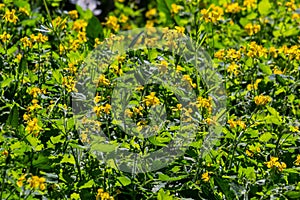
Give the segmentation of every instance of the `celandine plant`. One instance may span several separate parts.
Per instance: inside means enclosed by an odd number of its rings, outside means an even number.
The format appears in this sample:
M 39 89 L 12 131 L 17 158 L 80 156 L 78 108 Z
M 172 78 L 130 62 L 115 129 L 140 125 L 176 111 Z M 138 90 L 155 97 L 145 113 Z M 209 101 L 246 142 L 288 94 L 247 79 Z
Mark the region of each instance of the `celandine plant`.
M 300 46 L 300 3 L 296 1 L 245 0 L 241 1 L 217 0 L 209 1 L 158 0 L 145 3 L 128 0 L 114 0 L 114 8 L 101 22 L 90 10 L 76 6 L 74 10 L 64 10 L 66 2 L 58 0 L 31 1 L 27 0 L 4 0 L 0 5 L 0 171 L 0 199 L 212 199 L 300 199 L 300 152 L 299 148 L 300 88 L 299 82 Z M 143 165 L 136 159 L 162 151 L 167 147 L 179 147 L 180 155 L 173 151 L 172 157 L 164 160 L 166 155 L 153 157 Z M 197 66 L 211 66 L 210 70 L 197 74 Z M 224 92 L 208 85 L 217 82 L 224 86 Z M 215 97 L 226 99 L 226 110 L 219 109 L 221 100 Z M 161 82 L 173 83 L 171 79 L 178 80 L 175 88 Z M 152 74 L 157 75 L 151 83 L 144 81 Z M 195 57 L 192 53 L 195 49 L 205 53 Z M 156 29 L 161 31 L 161 37 L 149 37 L 157 34 Z M 179 35 L 187 39 L 178 43 Z M 129 46 L 124 52 L 124 41 Z M 156 166 L 156 170 L 148 170 L 152 166 Z M 222 125 L 219 119 L 226 119 Z M 100 70 L 91 73 L 90 69 Z

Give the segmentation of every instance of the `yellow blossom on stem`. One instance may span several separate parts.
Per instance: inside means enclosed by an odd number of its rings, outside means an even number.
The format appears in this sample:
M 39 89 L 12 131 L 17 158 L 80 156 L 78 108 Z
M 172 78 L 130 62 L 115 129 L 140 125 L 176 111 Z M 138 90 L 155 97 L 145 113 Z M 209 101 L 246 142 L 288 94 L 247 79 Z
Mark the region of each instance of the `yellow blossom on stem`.
M 29 133 L 35 135 L 33 136 L 37 136 L 42 129 L 38 124 L 38 122 L 39 122 L 37 118 L 34 118 L 28 122 L 26 127 L 25 130 Z
M 109 16 L 107 19 L 106 23 L 104 24 L 108 27 L 107 28 L 113 29 L 114 31 L 118 31 L 120 27 L 120 25 L 118 23 L 118 18 L 114 16 Z
M 206 172 L 202 174 L 201 177 L 204 182 L 208 182 L 210 179 L 209 172 Z
M 298 154 L 296 160 L 294 162 L 295 165 L 299 166 L 300 164 L 300 154 Z
M 78 14 L 77 10 L 72 10 L 68 12 L 69 15 L 72 20 L 73 18 L 73 20 L 78 18 Z
M 183 8 L 181 6 L 173 3 L 172 5 L 171 3 L 171 13 L 178 14 L 176 13 L 180 13 L 178 12 Z
M 109 78 L 108 80 L 105 76 L 105 75 L 101 74 L 99 77 L 99 78 L 98 82 L 102 85 L 107 86 L 111 85 L 110 84 Z
M 23 45 L 24 49 L 25 48 L 27 47 L 32 48 L 32 43 L 28 37 L 23 37 L 25 38 L 21 38 L 20 40 Z
M 143 100 L 148 107 L 150 106 L 154 106 L 160 104 L 160 100 L 155 96 L 156 93 L 155 92 L 151 92 L 150 95 L 145 96 L 144 100 Z
M 267 96 L 263 95 L 258 95 L 260 96 L 255 96 L 254 99 L 255 104 L 258 105 L 265 105 L 269 102 L 271 101 L 271 97 L 266 95 Z
M 192 82 L 192 78 L 188 75 L 183 75 L 183 76 L 182 80 L 186 81 L 194 88 L 196 88 L 197 84 Z
M 239 71 L 238 72 L 239 66 L 240 65 L 238 65 L 234 62 L 232 63 L 228 66 L 227 71 L 228 73 L 233 74 L 236 76 L 238 75 Z
M 6 22 L 14 23 L 15 25 L 18 20 L 18 18 L 15 14 L 16 10 L 14 9 L 11 10 L 13 11 L 7 10 L 6 11 L 4 15 L 3 18 Z
M 245 30 L 248 34 L 249 35 L 251 36 L 257 33 L 261 30 L 261 26 L 257 24 L 254 24 L 254 25 L 250 23 L 249 23 L 245 26 Z
M 238 3 L 232 3 L 228 4 L 225 4 L 224 7 L 226 8 L 225 11 L 227 13 L 237 13 L 241 11 L 242 10 L 242 6 L 241 8 Z
M 148 10 L 145 15 L 147 19 L 148 17 L 149 19 L 155 16 L 157 12 L 156 8 L 151 8 L 153 9 Z
M 19 8 L 19 12 L 20 12 L 28 16 L 29 16 L 29 13 L 27 9 L 22 7 Z
M 32 176 L 32 177 L 27 180 L 27 181 L 32 189 L 36 189 L 45 190 L 46 186 L 45 188 L 45 183 L 46 179 L 45 178 L 36 176 Z
M 77 20 L 76 20 L 73 25 L 72 28 L 74 30 L 77 32 L 81 31 L 85 31 L 88 24 L 85 20 L 81 19 Z
M 278 162 L 278 157 L 272 157 L 271 155 L 270 160 L 270 161 L 264 163 L 266 164 L 268 168 L 276 168 L 280 171 L 281 171 L 287 167 L 285 163 L 283 162 Z
M 17 186 L 20 187 L 24 186 L 23 185 L 24 180 L 26 180 L 25 176 L 26 178 L 26 174 L 24 174 L 19 178 L 18 178 L 17 182 Z
M 54 29 L 58 29 L 56 28 L 61 29 L 62 29 L 62 30 L 66 28 L 66 20 L 64 20 L 59 16 L 52 20 L 52 23 L 51 23 Z
M 121 23 L 126 23 L 128 20 L 129 19 L 126 15 L 122 14 L 121 15 L 119 21 Z
M 12 35 L 8 34 L 5 30 L 3 34 L 0 34 L 0 41 L 1 39 L 3 43 L 6 43 L 10 38 L 11 36 Z
M 257 6 L 257 0 L 244 0 L 243 5 L 244 6 L 248 8 L 249 9 L 258 7 Z

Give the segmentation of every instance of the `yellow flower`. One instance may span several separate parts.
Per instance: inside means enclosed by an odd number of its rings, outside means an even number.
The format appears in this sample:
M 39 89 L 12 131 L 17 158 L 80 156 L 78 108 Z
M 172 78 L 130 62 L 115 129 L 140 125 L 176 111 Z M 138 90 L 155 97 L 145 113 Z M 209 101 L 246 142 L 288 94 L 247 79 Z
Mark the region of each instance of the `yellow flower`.
M 40 94 L 42 94 L 42 90 L 36 87 L 34 87 L 30 90 L 29 94 L 33 96 L 35 98 Z
M 278 162 L 278 157 L 272 157 L 271 155 L 270 160 L 270 161 L 264 163 L 266 164 L 268 168 L 272 168 L 276 167 L 279 171 L 281 171 L 287 167 L 285 163 L 283 162 Z
M 238 72 L 239 66 L 240 65 L 238 65 L 234 62 L 232 63 L 228 66 L 227 71 L 228 73 L 233 74 L 237 76 L 239 71 Z
M 204 108 L 208 109 L 209 112 L 213 111 L 212 110 L 212 99 L 211 97 L 205 98 L 204 98 L 200 96 L 197 98 L 197 100 L 196 104 L 198 108 Z
M 27 47 L 32 48 L 32 43 L 28 37 L 23 37 L 25 38 L 21 38 L 20 40 L 23 45 L 24 49 L 25 48 Z
M 176 13 L 180 13 L 178 12 L 183 8 L 181 6 L 173 3 L 172 5 L 171 3 L 171 13 L 178 14 Z
M 74 30 L 77 32 L 81 31 L 85 31 L 88 24 L 85 20 L 79 19 L 80 20 L 76 20 L 73 25 L 72 28 Z
M 192 82 L 192 78 L 188 75 L 183 75 L 183 76 L 182 80 L 186 81 L 194 88 L 196 88 L 197 84 Z
M 104 190 L 102 189 L 98 189 L 96 197 L 96 200 L 113 200 L 115 199 L 111 196 L 110 196 L 108 192 L 104 192 Z
M 0 10 L 3 10 L 1 9 L 5 8 L 5 4 L 1 3 L 0 4 Z
M 150 9 L 150 10 L 146 12 L 145 16 L 147 17 L 145 18 L 151 18 L 156 15 L 157 12 L 156 8 L 154 8 Z
M 252 57 L 263 57 L 267 58 L 267 49 L 265 48 L 261 45 L 257 45 L 255 41 L 253 43 L 252 41 L 249 45 L 249 49 L 247 53 L 247 56 Z
M 77 91 L 75 87 L 76 86 L 76 82 L 73 76 L 66 76 L 68 77 L 63 77 L 62 85 L 65 87 L 68 92 Z
M 16 10 L 14 9 L 11 10 L 13 11 L 7 10 L 6 11 L 4 15 L 3 18 L 6 22 L 14 23 L 15 25 L 18 20 L 18 18 L 15 14 Z
M 38 33 L 38 35 L 36 36 L 32 34 L 30 36 L 33 41 L 39 43 L 46 43 L 44 42 L 48 41 L 48 37 L 43 35 L 44 34 Z
M 257 5 L 256 1 L 257 3 L 257 0 L 244 0 L 243 6 L 247 7 L 248 9 L 255 8 Z
M 226 59 L 230 60 L 235 61 L 239 60 L 241 57 L 241 53 L 238 49 L 238 51 L 234 49 L 231 48 L 227 50 L 226 53 Z
M 37 118 L 33 118 L 33 119 L 29 121 L 25 129 L 28 133 L 33 134 L 35 135 L 33 136 L 37 136 L 42 129 L 38 124 L 38 120 Z
M 214 57 L 220 60 L 223 60 L 225 56 L 225 51 L 226 50 L 222 49 L 218 51 L 214 54 Z
M 5 150 L 2 152 L 2 156 L 3 154 L 6 158 L 9 154 L 10 153 L 6 150 Z
M 71 19 L 73 19 L 73 20 L 78 18 L 78 14 L 77 10 L 71 10 L 73 11 L 69 11 L 68 13 Z
M 230 13 L 237 13 L 241 11 L 242 9 L 239 5 L 238 3 L 231 3 L 229 4 L 225 4 L 225 8 L 226 8 L 225 12 Z
M 288 9 L 288 11 L 294 11 L 298 8 L 297 7 L 294 0 L 292 0 L 290 1 L 285 3 L 285 5 Z
M 129 109 L 126 109 L 125 111 L 125 115 L 131 118 L 133 116 L 133 112 Z
M 81 41 L 77 39 L 73 40 L 74 39 L 70 39 L 69 43 L 70 41 L 70 50 L 75 51 L 77 51 L 80 46 Z
M 253 157 L 254 153 L 253 155 L 253 152 L 252 152 L 247 149 L 246 152 L 246 153 L 249 157 Z
M 184 27 L 176 26 L 175 25 L 175 30 L 179 33 L 184 34 L 185 28 Z
M 95 48 L 102 43 L 99 38 L 95 38 L 95 42 L 94 47 Z
M 105 24 L 108 28 L 115 30 L 113 31 L 118 31 L 120 26 L 118 23 L 118 18 L 114 16 L 109 16 L 107 19 L 107 20 Z
M 45 183 L 46 179 L 42 177 L 34 176 L 32 176 L 32 177 L 27 180 L 29 181 L 27 181 L 32 189 L 36 189 L 39 188 L 41 190 L 45 190 Z
M 298 155 L 297 156 L 297 157 L 295 161 L 294 160 L 295 165 L 299 166 L 300 164 L 300 154 Z
M 51 23 L 54 29 L 58 28 L 63 30 L 64 29 L 66 28 L 66 19 L 62 20 L 60 16 L 59 16 L 52 20 L 52 23 Z
M 145 27 L 147 28 L 151 28 L 154 27 L 154 21 L 152 20 L 147 20 L 146 23 Z
M 22 187 L 23 185 L 23 183 L 26 178 L 25 179 L 26 175 L 27 174 L 23 174 L 19 179 L 18 177 L 17 184 L 18 187 Z
M 260 96 L 255 96 L 254 99 L 256 105 L 265 105 L 269 102 L 271 101 L 271 97 L 266 95 L 267 96 L 263 95 L 258 95 Z
M 150 95 L 146 96 L 143 101 L 145 102 L 146 106 L 148 106 L 148 107 L 153 105 L 154 106 L 160 104 L 160 100 L 155 96 L 156 93 L 155 92 L 151 92 Z
M 20 9 L 19 7 L 19 12 L 20 12 L 28 16 L 29 16 L 29 13 L 27 9 L 22 7 Z
M 248 84 L 247 86 L 247 90 L 249 90 L 249 91 L 254 89 L 255 90 L 259 89 L 258 88 L 258 84 L 263 80 L 261 79 L 257 79 L 254 84 Z
M 284 73 L 279 69 L 278 68 L 276 65 L 273 70 L 273 74 L 279 74 L 279 75 Z
M 210 179 L 209 172 L 206 172 L 202 174 L 201 177 L 204 182 L 208 182 Z
M 1 39 L 3 43 L 5 43 L 10 39 L 11 35 L 7 33 L 6 32 L 5 30 L 4 33 L 0 35 L 0 39 Z
M 245 30 L 248 34 L 249 35 L 251 36 L 257 33 L 261 30 L 261 26 L 256 24 L 252 25 L 254 24 L 249 23 L 245 26 Z
M 106 114 L 110 114 L 109 113 L 111 109 L 111 105 L 109 104 L 104 104 L 106 105 L 102 107 L 103 110 Z
M 87 42 L 86 32 L 82 31 L 79 31 L 77 38 L 78 38 L 79 42 L 83 43 L 81 42 Z
M 106 76 L 102 74 L 101 74 L 99 78 L 99 83 L 105 86 L 109 86 L 110 85 L 110 81 L 104 77 Z
M 207 9 L 203 9 L 199 12 L 201 12 L 202 16 L 206 22 L 210 22 L 215 23 L 218 21 L 223 19 L 224 12 L 222 8 L 218 6 L 216 6 L 213 4 L 212 3 L 207 11 Z
M 126 23 L 128 20 L 129 19 L 126 15 L 122 14 L 121 13 L 120 20 L 119 19 L 120 23 Z
M 167 71 L 168 66 L 168 62 L 164 60 L 161 60 L 160 64 L 158 66 L 160 71 L 165 72 Z

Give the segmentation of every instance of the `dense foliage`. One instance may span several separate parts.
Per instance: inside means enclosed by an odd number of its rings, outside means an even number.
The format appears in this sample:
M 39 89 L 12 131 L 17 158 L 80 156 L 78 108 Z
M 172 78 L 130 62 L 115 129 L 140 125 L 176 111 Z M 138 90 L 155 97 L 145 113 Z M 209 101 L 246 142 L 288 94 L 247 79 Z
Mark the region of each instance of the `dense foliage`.
M 76 6 L 75 10 L 65 10 L 67 3 L 60 0 L 31 1 L 27 0 L 4 0 L 0 5 L 0 158 L 0 199 L 163 199 L 300 199 L 300 151 L 299 147 L 300 89 L 300 5 L 300 1 L 241 0 L 237 1 L 221 0 L 155 0 L 142 5 L 132 0 L 115 0 L 113 9 L 103 20 L 94 16 L 92 11 Z M 141 63 L 150 63 L 162 72 L 172 69 L 183 74 L 181 79 L 191 85 L 197 96 L 195 106 L 202 115 L 195 137 L 185 153 L 167 166 L 156 171 L 134 174 L 123 172 L 112 162 L 104 162 L 88 148 L 91 137 L 90 133 L 78 130 L 72 106 L 72 95 L 77 93 L 77 81 L 86 63 L 85 59 L 94 49 L 111 39 L 116 40 L 118 32 L 142 27 L 160 27 L 175 34 L 186 35 L 207 51 L 212 59 L 213 68 L 222 75 L 227 97 L 225 117 L 226 121 L 222 128 L 222 133 L 208 153 L 202 154 L 202 144 L 209 129 L 217 120 L 212 111 L 215 104 L 191 65 L 169 52 L 153 48 L 146 48 L 120 55 L 108 66 L 104 74 L 99 77 L 94 109 L 97 119 L 88 121 L 97 129 L 102 129 L 110 140 L 110 144 L 102 144 L 95 149 L 103 153 L 115 150 L 113 145 L 119 144 L 133 152 L 142 153 L 154 151 L 171 142 L 177 128 L 170 126 L 151 138 L 141 138 L 124 134 L 112 117 L 111 97 L 114 87 L 114 80 Z M 140 131 L 148 122 L 145 118 L 152 108 L 159 105 L 165 106 L 169 120 L 177 120 L 179 115 L 187 112 L 177 100 L 172 91 L 154 84 L 138 86 L 131 100 L 132 106 L 125 111 L 127 117 L 133 119 Z

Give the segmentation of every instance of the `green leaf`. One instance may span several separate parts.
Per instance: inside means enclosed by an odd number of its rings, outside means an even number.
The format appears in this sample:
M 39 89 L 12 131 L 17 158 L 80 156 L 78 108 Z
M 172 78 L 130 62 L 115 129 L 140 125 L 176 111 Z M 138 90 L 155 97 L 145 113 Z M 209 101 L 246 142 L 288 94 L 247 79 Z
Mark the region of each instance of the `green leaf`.
M 39 139 L 33 136 L 31 135 L 33 134 L 29 134 L 26 138 L 27 140 L 34 149 L 38 144 L 39 146 L 40 140 Z
M 272 10 L 271 7 L 272 9 L 272 4 L 268 1 L 270 0 L 262 0 L 258 5 L 258 10 L 260 14 L 261 15 L 265 16 L 269 14 Z
M 117 177 L 117 179 L 121 184 L 122 186 L 126 186 L 130 184 L 131 184 L 131 180 L 126 176 L 121 176 L 123 177 Z
M 157 7 L 160 12 L 164 13 L 164 16 L 166 20 L 167 25 L 168 24 L 172 24 L 173 22 L 172 17 L 171 19 L 171 14 L 170 10 L 171 8 L 171 4 L 174 2 L 171 0 L 157 0 Z
M 173 200 L 174 199 L 172 195 L 170 195 L 170 191 L 164 191 L 163 188 L 161 188 L 158 193 L 157 200 Z
M 94 16 L 89 20 L 88 25 L 86 29 L 87 35 L 88 37 L 93 39 L 98 38 L 101 40 L 104 38 L 103 31 L 103 29 L 100 22 L 97 17 Z
M 63 159 L 59 162 L 62 163 L 66 163 L 75 164 L 75 160 L 73 155 L 69 155 L 65 154 L 63 157 Z
M 285 193 L 285 196 L 289 197 L 291 199 L 299 199 L 300 197 L 300 192 L 298 191 L 289 191 Z
M 54 70 L 52 73 L 52 75 L 57 83 L 60 84 L 62 83 L 62 75 L 59 70 Z
M 244 173 L 247 179 L 255 181 L 256 179 L 256 173 L 254 167 L 247 167 L 244 171 Z
M 49 161 L 48 157 L 43 155 L 44 154 L 39 153 L 37 157 L 37 159 L 33 159 L 32 163 L 34 167 L 36 167 L 42 169 L 50 169 L 51 167 L 51 165 L 49 165 Z
M 52 143 L 53 144 L 62 143 L 63 142 L 61 138 L 62 138 L 62 135 L 57 135 L 59 136 L 51 136 L 50 139 Z
M 87 182 L 83 185 L 79 187 L 79 189 L 90 188 L 94 187 L 92 186 L 96 184 L 95 183 L 93 179 L 91 179 L 91 180 Z
M 91 147 L 91 151 L 107 152 L 111 152 L 115 150 L 116 148 L 116 146 L 111 144 L 105 144 L 96 142 L 92 142 Z
M 76 8 L 80 15 L 80 17 L 81 17 L 86 20 L 88 21 L 93 17 L 93 13 L 92 11 L 88 9 L 85 11 L 77 4 L 76 3 Z
M 272 73 L 272 71 L 268 65 L 260 64 L 259 66 L 263 73 L 268 74 L 266 75 L 271 75 Z
M 285 31 L 282 33 L 284 37 L 295 36 L 293 35 L 298 35 L 299 31 L 299 28 L 297 27 L 293 27 L 295 28 L 291 27 L 289 28 Z
M 266 106 L 267 110 L 270 112 L 271 116 L 267 116 L 266 119 L 269 122 L 274 124 L 281 125 L 282 123 L 282 118 L 279 113 L 280 112 L 275 111 L 277 110 L 269 106 Z
M 8 77 L 10 78 L 5 78 L 1 83 L 1 87 L 3 88 L 9 86 L 10 84 L 14 79 L 13 77 Z
M 24 8 L 30 12 L 31 11 L 30 6 L 30 5 L 27 1 L 21 0 L 18 0 L 14 1 L 14 3 L 17 7 L 22 8 Z
M 267 142 L 274 136 L 269 132 L 267 132 L 263 134 L 259 137 L 259 141 L 262 142 Z
M 7 124 L 15 128 L 17 128 L 19 124 L 19 109 L 15 103 L 11 110 L 7 120 Z
M 246 18 L 240 18 L 239 23 L 240 21 L 240 23 L 243 27 L 247 25 L 249 22 L 250 21 Z
M 181 180 L 189 176 L 187 175 L 181 175 L 177 177 L 169 177 L 168 175 L 160 173 L 159 176 L 159 180 L 164 181 L 176 181 Z

